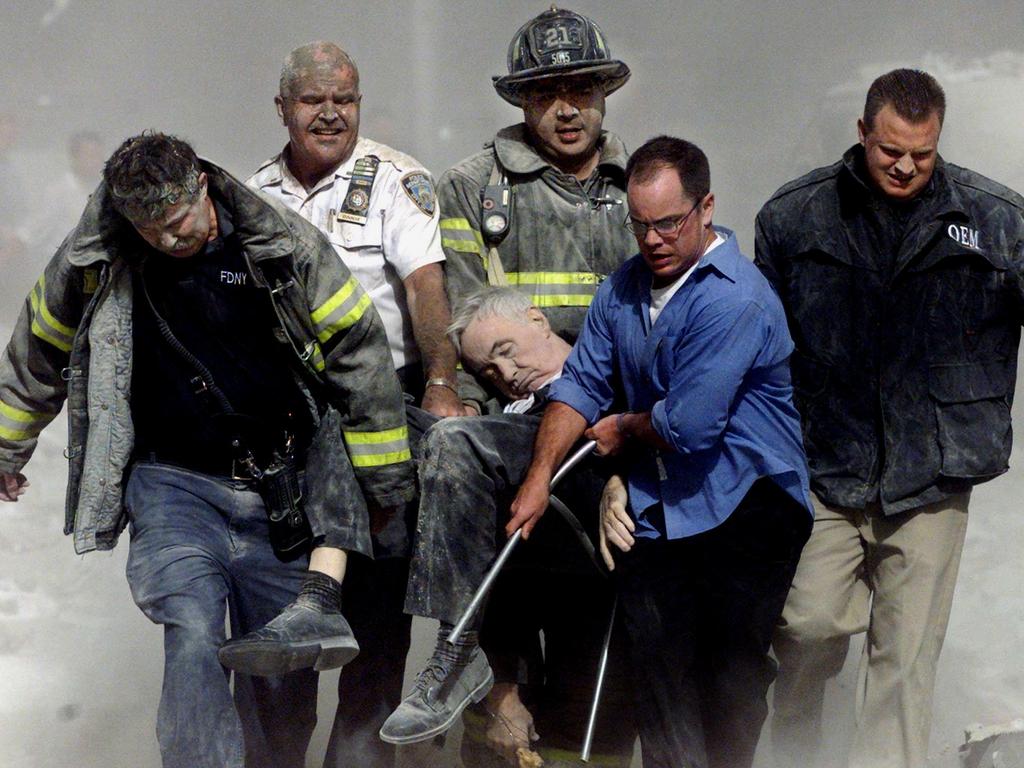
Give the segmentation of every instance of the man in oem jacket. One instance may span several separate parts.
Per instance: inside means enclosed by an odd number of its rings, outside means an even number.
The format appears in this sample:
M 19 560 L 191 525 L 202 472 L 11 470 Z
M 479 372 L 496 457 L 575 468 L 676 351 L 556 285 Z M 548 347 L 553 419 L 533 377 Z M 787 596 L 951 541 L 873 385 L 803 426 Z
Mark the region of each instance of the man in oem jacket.
M 1024 200 L 1014 192 L 974 172 L 942 161 L 937 149 L 946 105 L 942 88 L 928 73 L 900 68 L 879 77 L 869 89 L 856 144 L 834 165 L 816 170 L 782 187 L 757 215 L 756 261 L 777 289 L 786 310 L 796 347 L 791 366 L 818 513 L 773 644 L 780 663 L 772 730 L 779 765 L 815 765 L 825 682 L 842 668 L 851 634 L 867 631 L 856 731 L 848 762 L 856 767 L 917 768 L 926 764 L 935 670 L 949 616 L 965 531 L 971 487 L 1006 471 L 1011 441 L 1010 411 L 1024 303 Z

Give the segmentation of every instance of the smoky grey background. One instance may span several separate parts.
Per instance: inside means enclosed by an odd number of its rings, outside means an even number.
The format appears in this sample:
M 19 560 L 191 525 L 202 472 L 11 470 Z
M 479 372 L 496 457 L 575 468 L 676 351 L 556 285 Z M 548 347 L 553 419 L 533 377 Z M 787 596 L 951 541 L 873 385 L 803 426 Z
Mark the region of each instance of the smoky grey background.
M 97 130 L 110 150 L 124 137 L 152 127 L 187 138 L 205 155 L 243 177 L 281 148 L 287 138 L 273 107 L 281 59 L 291 48 L 314 39 L 332 39 L 351 52 L 361 69 L 362 133 L 413 154 L 436 173 L 479 148 L 499 128 L 522 116 L 494 94 L 490 77 L 504 72 L 507 44 L 518 26 L 547 6 L 540 2 L 243 2 L 21 0 L 0 10 L 0 111 L 14 116 L 18 135 L 10 159 L 25 201 L 38 209 L 43 188 L 63 170 L 66 140 L 77 129 Z M 753 216 L 779 185 L 813 167 L 832 162 L 856 139 L 855 125 L 869 81 L 893 66 L 924 66 L 946 85 L 949 107 L 941 148 L 944 156 L 1019 189 L 1024 186 L 1024 6 L 1019 0 L 905 3 L 720 0 L 713 2 L 576 2 L 571 5 L 600 23 L 614 56 L 628 62 L 634 77 L 607 101 L 606 125 L 634 148 L 657 132 L 683 136 L 701 145 L 710 156 L 717 222 L 736 230 L 746 251 L 752 251 Z M 133 607 L 122 573 L 127 541 L 114 554 L 77 557 L 60 533 L 64 471 L 62 423 L 51 426 L 26 471 L 33 485 L 22 503 L 0 507 L 0 763 L 17 768 L 159 765 L 153 727 L 160 684 L 160 632 Z M 933 740 L 934 766 L 952 767 L 962 728 L 972 721 L 1000 722 L 1024 715 L 1024 664 L 1016 650 L 1024 625 L 1019 589 L 1024 571 L 1019 554 L 1024 533 L 1018 502 L 1024 490 L 1019 449 L 1009 475 L 976 491 L 957 599 L 940 673 Z M 0 318 L 6 336 L 21 300 L 50 254 L 28 251 L 15 263 L 5 263 Z M 853 696 L 853 663 L 837 683 L 832 737 L 841 746 Z M 330 723 L 333 678 L 323 686 L 321 720 Z M 321 727 L 309 761 L 317 766 L 324 737 Z

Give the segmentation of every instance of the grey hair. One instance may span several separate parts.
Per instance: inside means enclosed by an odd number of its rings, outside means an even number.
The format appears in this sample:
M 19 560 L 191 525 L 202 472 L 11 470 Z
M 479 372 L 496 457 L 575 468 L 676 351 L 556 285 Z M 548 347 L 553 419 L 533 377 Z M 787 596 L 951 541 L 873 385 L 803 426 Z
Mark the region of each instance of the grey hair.
M 462 354 L 461 339 L 464 332 L 474 320 L 490 316 L 500 317 L 511 321 L 524 323 L 528 322 L 527 313 L 534 305 L 529 296 L 513 288 L 505 286 L 482 288 L 459 302 L 447 330 L 447 334 L 459 356 Z
M 279 95 L 284 98 L 292 97 L 294 84 L 307 73 L 320 67 L 329 66 L 331 70 L 338 69 L 352 69 L 357 91 L 359 83 L 359 73 L 355 63 L 348 53 L 335 44 L 327 41 L 314 41 L 294 49 L 284 58 L 279 83 Z

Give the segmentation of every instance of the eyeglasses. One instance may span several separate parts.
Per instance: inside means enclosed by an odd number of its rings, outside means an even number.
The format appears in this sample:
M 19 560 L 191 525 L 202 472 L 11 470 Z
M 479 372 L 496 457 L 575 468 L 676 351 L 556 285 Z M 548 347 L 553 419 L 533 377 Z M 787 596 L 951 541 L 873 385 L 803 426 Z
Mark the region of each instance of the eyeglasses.
M 650 223 L 638 220 L 629 215 L 623 223 L 623 226 L 637 237 L 641 239 L 645 237 L 649 229 L 654 229 L 657 234 L 662 237 L 670 237 L 676 234 L 693 212 L 698 208 L 700 200 L 691 207 L 687 213 L 674 217 L 663 218 Z

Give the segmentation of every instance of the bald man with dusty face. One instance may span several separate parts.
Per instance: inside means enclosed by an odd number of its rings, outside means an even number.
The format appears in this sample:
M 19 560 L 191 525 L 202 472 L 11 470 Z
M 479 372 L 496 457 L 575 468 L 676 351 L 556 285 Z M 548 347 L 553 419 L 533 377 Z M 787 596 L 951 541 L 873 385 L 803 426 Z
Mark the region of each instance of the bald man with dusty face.
M 289 133 L 288 167 L 296 178 L 308 190 L 348 159 L 358 139 L 360 95 L 358 72 L 349 57 L 335 46 L 324 45 L 299 49 L 293 56 L 289 76 L 282 78 L 281 90 L 275 101 L 278 113 Z
M 351 58 L 334 43 L 316 40 L 293 50 L 284 61 L 274 106 L 290 137 L 282 152 L 263 163 L 246 182 L 315 225 L 366 291 L 387 332 L 394 368 L 410 403 L 408 410 L 411 449 L 433 418 L 467 413 L 457 391 L 455 351 L 444 332 L 451 318 L 444 290 L 443 253 L 438 227 L 439 211 L 430 172 L 412 156 L 359 134 L 360 103 L 359 70 Z M 360 655 L 340 672 L 338 709 L 324 764 L 328 768 L 350 765 L 353 754 L 365 768 L 391 768 L 395 751 L 376 737 L 384 714 L 400 699 L 411 619 L 402 612 L 411 535 L 406 509 L 378 517 L 388 521 L 374 536 L 374 560 L 342 561 L 334 555 L 326 574 L 344 586 L 345 613 L 361 646 Z M 263 630 L 238 639 L 221 658 L 236 670 L 265 669 L 291 658 L 297 629 L 275 619 Z M 330 640 L 313 631 L 303 634 L 304 642 Z M 320 547 L 312 555 L 320 556 L 330 548 Z

